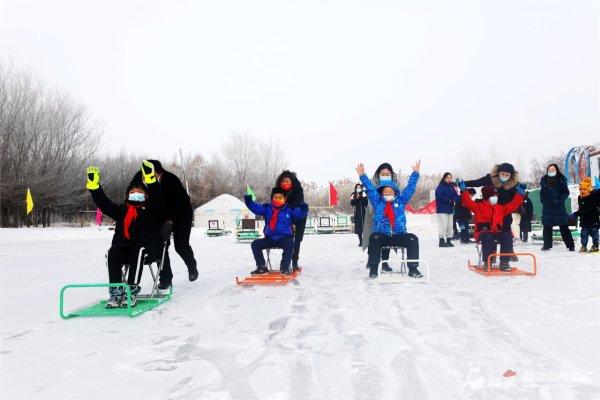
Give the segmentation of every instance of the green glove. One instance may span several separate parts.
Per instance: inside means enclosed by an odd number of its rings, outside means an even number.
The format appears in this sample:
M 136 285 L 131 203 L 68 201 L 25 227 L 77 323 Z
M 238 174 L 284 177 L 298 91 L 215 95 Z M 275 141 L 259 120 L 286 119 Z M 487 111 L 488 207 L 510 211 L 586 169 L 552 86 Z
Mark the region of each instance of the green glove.
M 100 171 L 98 167 L 91 166 L 86 169 L 87 177 L 86 188 L 90 190 L 97 190 L 99 187 L 100 175 Z
M 143 178 L 145 184 L 151 184 L 156 182 L 156 178 L 154 166 L 150 161 L 144 160 L 141 167 L 141 171 Z

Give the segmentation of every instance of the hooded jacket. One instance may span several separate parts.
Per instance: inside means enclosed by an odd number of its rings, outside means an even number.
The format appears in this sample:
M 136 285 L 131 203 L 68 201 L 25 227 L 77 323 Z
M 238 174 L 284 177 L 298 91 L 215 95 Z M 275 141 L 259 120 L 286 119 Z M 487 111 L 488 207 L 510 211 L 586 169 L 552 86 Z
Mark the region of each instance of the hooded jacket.
M 576 217 L 580 217 L 580 226 L 584 228 L 600 228 L 600 218 L 599 214 L 600 200 L 600 190 L 597 189 L 592 192 L 586 197 L 578 196 L 578 203 L 579 207 L 578 211 L 574 213 Z
M 297 177 L 296 173 L 286 170 L 279 175 L 276 180 L 276 187 L 281 187 L 281 183 L 284 178 L 289 177 L 292 183 L 292 188 L 286 194 L 286 203 L 291 207 L 298 207 L 302 203 L 304 203 L 303 189 L 300 182 Z
M 306 218 L 308 211 L 308 204 L 302 203 L 297 207 L 290 207 L 287 203 L 280 207 L 277 207 L 270 203 L 259 204 L 253 201 L 251 195 L 246 195 L 244 198 L 245 203 L 249 210 L 256 215 L 265 216 L 264 236 L 275 241 L 285 237 L 290 237 L 293 235 L 292 222 Z M 270 224 L 271 218 L 276 209 L 279 209 L 279 211 L 274 229 L 271 229 Z
M 390 236 L 394 234 L 399 234 L 406 233 L 406 222 L 405 207 L 408 203 L 415 192 L 417 183 L 419 178 L 419 173 L 415 171 L 410 176 L 406 188 L 402 192 L 393 180 L 388 183 L 381 184 L 376 188 L 365 173 L 360 178 L 361 182 L 367 193 L 369 201 L 373 208 L 372 226 L 371 233 L 380 233 Z M 391 203 L 393 208 L 395 217 L 394 222 L 393 230 L 388 219 L 384 214 L 385 209 L 387 202 L 380 193 L 384 187 L 390 187 L 394 190 L 396 197 Z

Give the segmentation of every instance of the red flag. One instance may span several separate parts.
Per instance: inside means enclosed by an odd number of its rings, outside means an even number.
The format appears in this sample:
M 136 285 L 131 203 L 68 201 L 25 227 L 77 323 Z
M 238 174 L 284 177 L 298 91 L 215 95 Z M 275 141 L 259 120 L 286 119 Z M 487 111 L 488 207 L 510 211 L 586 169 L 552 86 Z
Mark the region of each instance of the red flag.
M 338 204 L 338 193 L 336 189 L 332 183 L 330 181 L 329 186 L 329 206 L 334 206 Z
M 415 214 L 435 214 L 436 212 L 436 207 L 435 200 L 433 200 L 421 208 L 416 210 L 409 204 L 405 206 L 406 211 Z

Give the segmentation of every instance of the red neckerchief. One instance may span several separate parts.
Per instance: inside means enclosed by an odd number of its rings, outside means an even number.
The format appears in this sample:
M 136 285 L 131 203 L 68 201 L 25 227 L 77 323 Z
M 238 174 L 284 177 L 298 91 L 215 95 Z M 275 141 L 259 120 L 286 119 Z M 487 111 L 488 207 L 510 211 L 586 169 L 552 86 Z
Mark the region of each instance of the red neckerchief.
M 136 220 L 137 216 L 137 209 L 141 206 L 136 206 L 128 204 L 127 205 L 127 209 L 126 214 L 124 220 L 124 234 L 125 238 L 129 240 L 131 239 L 129 229 L 132 222 Z
M 386 202 L 386 205 L 384 211 L 384 215 L 388 218 L 392 231 L 394 230 L 395 224 L 395 214 L 394 210 L 392 206 L 392 202 Z
M 280 211 L 280 209 L 274 206 L 272 208 L 273 213 L 269 224 L 271 231 L 274 232 L 278 218 L 278 214 Z

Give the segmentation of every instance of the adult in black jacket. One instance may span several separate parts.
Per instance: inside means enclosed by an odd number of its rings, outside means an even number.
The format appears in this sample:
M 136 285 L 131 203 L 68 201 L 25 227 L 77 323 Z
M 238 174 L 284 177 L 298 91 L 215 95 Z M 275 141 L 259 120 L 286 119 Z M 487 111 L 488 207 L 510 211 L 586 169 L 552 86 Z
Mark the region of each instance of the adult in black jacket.
M 524 242 L 528 242 L 528 235 L 532 228 L 532 222 L 534 210 L 532 201 L 528 196 L 529 192 L 527 191 L 524 198 L 523 203 L 519 209 L 519 213 L 521 218 L 519 223 L 520 231 L 520 239 Z
M 87 171 L 87 187 L 96 206 L 106 215 L 114 220 L 116 224 L 111 246 L 109 250 L 107 260 L 110 283 L 122 283 L 121 267 L 125 264 L 129 264 L 129 273 L 127 281 L 131 288 L 133 305 L 135 302 L 135 294 L 140 291 L 136 283 L 136 273 L 139 253 L 142 246 L 145 253 L 152 259 L 159 259 L 163 244 L 160 230 L 162 219 L 161 189 L 152 171 L 145 179 L 147 185 L 133 186 L 128 189 L 126 199 L 123 204 L 115 204 L 106 196 L 100 184 L 100 173 L 97 167 L 89 167 Z M 120 307 L 124 294 L 121 287 L 110 287 L 109 292 L 111 297 L 107 303 L 107 308 Z
M 464 182 L 467 187 L 481 187 L 489 185 L 493 185 L 497 189 L 498 204 L 505 205 L 512 201 L 513 198 L 517 192 L 516 187 L 519 182 L 519 175 L 511 163 L 502 163 L 493 167 L 490 173 L 478 179 L 466 181 Z M 513 219 L 511 214 L 508 214 L 503 221 L 503 230 L 512 233 L 511 227 Z M 512 242 L 507 248 L 507 252 L 514 252 Z
M 168 238 L 172 231 L 174 246 L 176 251 L 183 260 L 187 267 L 190 281 L 195 281 L 198 276 L 197 263 L 194 257 L 194 254 L 189 242 L 193 219 L 193 210 L 190 198 L 180 179 L 172 173 L 165 170 L 160 162 L 156 160 L 148 160 L 154 165 L 157 178 L 160 184 L 164 201 L 163 214 L 163 224 L 161 228 L 162 234 Z M 165 261 L 161 273 L 159 287 L 161 289 L 167 289 L 172 283 L 173 274 L 170 263 L 170 258 L 167 251 L 165 257 Z M 139 185 L 142 180 L 142 175 L 140 170 L 133 178 L 129 186 Z
M 547 173 L 540 179 L 540 200 L 542 204 L 542 218 L 544 244 L 541 250 L 549 250 L 553 245 L 553 226 L 559 226 L 563 242 L 570 251 L 574 251 L 574 241 L 570 230 L 568 226 L 568 215 L 565 203 L 569 196 L 569 190 L 566 177 L 561 173 L 557 164 L 552 164 L 547 167 Z
M 304 202 L 303 188 L 295 173 L 288 170 L 285 170 L 277 177 L 275 187 L 282 188 L 285 192 L 287 204 L 293 208 L 299 208 Z M 299 256 L 301 244 L 304 235 L 307 217 L 294 221 L 294 249 L 292 257 L 292 266 L 295 270 L 299 268 Z
M 364 221 L 365 216 L 368 205 L 368 198 L 364 193 L 363 188 L 361 184 L 356 184 L 353 192 L 351 196 L 351 200 L 350 204 L 355 208 L 354 215 L 354 228 L 355 234 L 357 234 L 359 239 L 359 247 L 362 247 L 362 240 Z
M 460 196 L 455 205 L 454 216 L 458 225 L 460 229 L 460 242 L 463 244 L 467 244 L 472 243 L 470 240 L 469 225 L 472 218 L 472 214 L 470 210 L 464 206 Z M 475 189 L 469 187 L 468 192 L 470 196 L 474 196 L 476 193 Z

